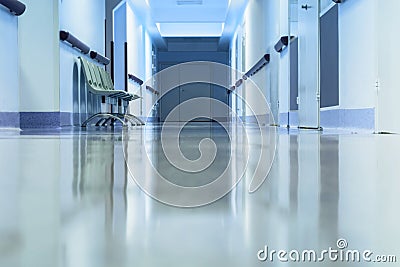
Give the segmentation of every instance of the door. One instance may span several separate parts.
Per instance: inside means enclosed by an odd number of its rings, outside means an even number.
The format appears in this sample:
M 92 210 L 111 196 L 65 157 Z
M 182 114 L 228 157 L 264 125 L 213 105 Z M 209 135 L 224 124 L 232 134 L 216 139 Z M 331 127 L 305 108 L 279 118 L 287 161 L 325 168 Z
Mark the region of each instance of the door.
M 400 1 L 396 0 L 386 0 L 375 4 L 380 6 L 375 9 L 377 13 L 377 23 L 376 32 L 377 36 L 378 70 L 378 84 L 377 123 L 378 132 L 383 132 L 400 133 L 400 118 L 398 110 L 398 104 L 400 97 L 400 79 L 399 75 L 400 65 L 400 52 L 399 48 L 400 42 L 400 35 L 397 34 L 400 23 L 400 18 L 398 15 L 398 10 L 400 10 Z
M 191 84 L 182 85 L 180 88 L 180 105 L 181 105 L 179 113 L 180 115 L 180 122 L 187 122 L 192 120 L 199 121 L 208 121 L 211 116 L 210 93 L 210 84 L 206 83 L 189 83 Z M 208 101 L 195 101 L 196 98 L 201 98 L 203 97 L 208 99 Z M 208 115 L 208 118 L 203 117 L 199 118 L 199 114 Z M 189 102 L 191 104 L 185 104 L 185 101 L 189 100 L 194 100 Z
M 299 62 L 299 127 L 304 128 L 318 129 L 320 126 L 320 105 L 319 96 L 320 92 L 319 85 L 319 35 L 320 31 L 319 22 L 319 12 L 320 14 L 319 0 L 299 0 L 298 5 L 298 18 Z
M 211 111 L 212 117 L 220 121 L 228 121 L 230 120 L 229 115 L 229 107 L 230 105 L 229 100 L 229 96 L 225 87 L 220 86 L 216 85 L 211 85 L 211 98 L 218 101 L 219 102 L 212 101 L 211 104 Z
M 160 121 L 165 122 L 169 113 L 168 121 L 179 121 L 179 111 L 174 113 L 170 114 L 173 109 L 179 105 L 179 99 L 180 91 L 179 93 L 180 88 L 178 87 L 174 88 L 170 90 L 168 85 L 176 84 L 176 81 L 179 81 L 179 72 L 173 71 L 162 72 L 162 70 L 166 69 L 173 66 L 175 64 L 160 64 L 160 80 L 158 81 L 162 96 L 159 100 L 159 107 Z M 165 90 L 169 90 L 167 93 Z
M 339 106 L 339 40 L 338 17 L 338 5 L 334 5 L 325 13 L 321 16 L 320 23 L 320 89 L 320 108 Z
M 180 86 L 180 121 L 185 122 L 189 121 L 193 118 L 198 116 L 199 113 L 208 114 L 209 117 L 211 117 L 211 88 L 210 83 L 205 83 L 193 82 L 195 83 L 184 84 Z M 192 78 L 188 80 L 194 81 L 198 79 L 211 81 L 211 71 L 209 66 L 202 64 L 194 64 L 194 63 L 179 67 L 180 71 L 181 83 L 182 83 L 184 79 L 188 79 L 188 76 Z M 206 98 L 210 101 L 191 101 L 189 105 L 183 103 L 186 101 L 198 98 Z M 209 119 L 202 118 L 198 118 L 195 120 L 208 121 Z
M 195 82 L 183 84 L 183 81 L 194 81 L 198 78 L 202 80 L 211 80 L 211 70 L 209 66 L 202 64 L 186 64 L 183 66 L 176 66 L 173 71 L 161 72 L 160 76 L 161 76 L 160 84 L 162 92 L 168 89 L 163 85 L 176 84 L 178 80 L 181 85 L 174 88 L 163 95 L 160 101 L 160 117 L 161 121 L 165 122 L 168 116 L 168 121 L 173 122 L 186 122 L 197 116 L 206 112 L 207 116 L 211 118 L 211 87 L 210 83 Z M 210 101 L 192 101 L 187 105 L 186 101 L 197 98 L 206 98 Z M 161 71 L 176 64 L 161 64 Z M 209 119 L 202 118 L 200 119 L 196 119 L 196 121 L 209 121 Z

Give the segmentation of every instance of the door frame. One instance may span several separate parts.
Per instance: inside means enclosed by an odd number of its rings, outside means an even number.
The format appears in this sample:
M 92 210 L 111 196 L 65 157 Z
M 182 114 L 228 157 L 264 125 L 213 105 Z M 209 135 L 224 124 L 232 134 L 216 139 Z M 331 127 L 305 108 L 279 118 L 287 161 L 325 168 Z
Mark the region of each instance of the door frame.
M 317 47 L 317 52 L 315 62 L 317 66 L 317 73 L 315 76 L 318 81 L 310 81 L 316 86 L 315 91 L 313 90 L 310 92 L 304 88 L 307 84 L 307 80 L 303 73 L 304 73 L 302 66 L 304 63 L 304 53 L 301 48 L 304 47 L 304 37 L 302 29 L 301 18 L 301 12 L 307 12 L 307 8 L 303 8 L 303 5 L 309 4 L 302 1 L 298 1 L 298 9 L 299 13 L 298 22 L 299 58 L 298 57 L 299 63 L 299 80 L 298 84 L 299 86 L 298 90 L 299 104 L 298 108 L 299 122 L 299 128 L 304 129 L 321 130 L 320 123 L 320 0 L 307 0 L 309 1 L 313 1 L 312 5 L 308 9 L 317 8 L 317 12 L 313 11 L 318 15 L 315 19 L 317 25 L 313 25 L 317 28 L 317 37 L 315 38 Z M 317 110 L 308 113 L 308 109 L 301 108 L 305 106 L 310 108 L 309 102 L 313 104 L 314 98 L 316 102 L 314 107 Z M 309 119 L 307 113 L 312 114 L 316 111 L 316 121 L 312 121 L 312 119 Z M 304 95 L 305 91 L 308 93 Z M 315 8 L 315 3 L 317 6 Z

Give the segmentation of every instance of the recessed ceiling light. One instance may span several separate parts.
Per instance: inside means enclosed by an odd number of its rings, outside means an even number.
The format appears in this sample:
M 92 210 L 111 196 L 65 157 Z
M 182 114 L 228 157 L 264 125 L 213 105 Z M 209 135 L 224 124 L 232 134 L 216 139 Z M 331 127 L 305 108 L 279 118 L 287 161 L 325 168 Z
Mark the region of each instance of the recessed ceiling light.
M 224 27 L 224 23 L 155 23 L 162 37 L 221 37 Z
M 177 5 L 201 5 L 203 4 L 203 0 L 177 0 Z

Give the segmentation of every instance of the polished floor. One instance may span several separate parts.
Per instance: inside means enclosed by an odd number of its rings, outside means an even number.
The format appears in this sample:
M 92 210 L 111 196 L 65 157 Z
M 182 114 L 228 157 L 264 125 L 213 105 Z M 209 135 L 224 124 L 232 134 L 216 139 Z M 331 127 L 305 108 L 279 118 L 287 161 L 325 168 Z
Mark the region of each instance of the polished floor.
M 142 190 L 133 176 L 147 175 L 148 165 L 143 158 L 149 156 L 153 166 L 171 182 L 184 186 L 199 186 L 212 182 L 230 161 L 240 161 L 240 152 L 232 155 L 229 143 L 238 141 L 229 139 L 226 131 L 213 125 L 187 126 L 181 135 L 182 154 L 193 160 L 200 156 L 196 144 L 206 136 L 214 140 L 221 153 L 217 153 L 214 162 L 199 175 L 172 168 L 160 151 L 160 127 L 156 125 L 122 131 L 118 129 L 81 131 L 77 129 L 20 131 L 0 129 L 0 266 L 96 266 L 322 266 L 397 266 L 400 259 L 400 136 L 328 131 L 321 132 L 290 130 L 279 130 L 276 134 L 276 155 L 269 175 L 258 191 L 248 194 L 250 180 L 247 174 L 230 193 L 215 202 L 196 208 L 178 208 L 155 200 Z M 324 250 L 330 247 L 337 248 L 338 239 L 346 239 L 349 250 L 371 250 L 374 255 L 397 255 L 397 263 L 326 261 L 320 262 L 282 262 L 277 259 L 262 261 L 258 260 L 258 252 L 268 246 L 269 250 Z M 236 147 L 248 151 L 246 146 L 258 146 L 250 141 L 256 133 L 248 126 L 247 142 L 236 142 Z M 249 168 L 254 165 L 250 154 Z M 234 138 L 243 138 L 239 131 Z

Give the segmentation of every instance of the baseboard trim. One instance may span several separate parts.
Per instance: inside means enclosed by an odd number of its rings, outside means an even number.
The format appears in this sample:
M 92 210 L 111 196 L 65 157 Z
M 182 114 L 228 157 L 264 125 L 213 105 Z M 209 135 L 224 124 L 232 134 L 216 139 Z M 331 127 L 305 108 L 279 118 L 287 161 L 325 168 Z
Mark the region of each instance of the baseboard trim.
M 0 112 L 0 127 L 5 128 L 19 128 L 20 126 L 20 116 L 18 112 Z
M 81 114 L 65 112 L 0 112 L 0 127 L 7 128 L 58 128 L 62 126 L 68 126 L 79 125 L 87 116 L 87 114 Z M 364 109 L 340 109 L 322 110 L 320 114 L 321 127 L 328 128 L 346 128 L 359 129 L 374 130 L 375 124 L 375 108 L 366 108 Z M 257 116 L 249 116 L 241 117 L 241 120 L 247 123 L 256 123 L 258 121 L 269 124 L 266 120 L 267 115 L 261 115 Z M 289 114 L 289 127 L 298 127 L 299 123 L 298 116 L 298 111 L 291 111 Z M 147 117 L 142 119 L 149 122 L 159 122 L 159 117 Z M 287 126 L 287 123 L 283 123 L 282 119 L 280 125 Z M 281 114 L 287 117 L 287 113 Z M 218 118 L 222 120 L 223 122 L 223 118 Z
M 321 126 L 325 128 L 336 128 L 357 129 L 374 130 L 375 126 L 375 108 L 366 108 L 364 109 L 341 109 L 321 110 L 320 116 Z
M 367 108 L 363 109 L 338 109 L 320 110 L 320 126 L 324 128 L 352 129 L 357 129 L 374 130 L 375 124 L 375 108 Z M 299 127 L 299 120 L 298 111 L 289 111 L 289 127 Z M 285 115 L 288 113 L 280 113 Z
M 275 126 L 278 124 L 272 120 L 272 117 L 270 121 L 270 117 L 266 114 L 262 114 L 264 115 L 257 115 L 243 116 L 239 116 L 240 120 L 245 123 L 251 123 L 256 124 L 260 123 L 262 125 L 266 125 Z
M 61 126 L 60 119 L 60 112 L 21 112 L 20 115 L 20 127 L 21 129 L 28 128 L 57 128 Z

